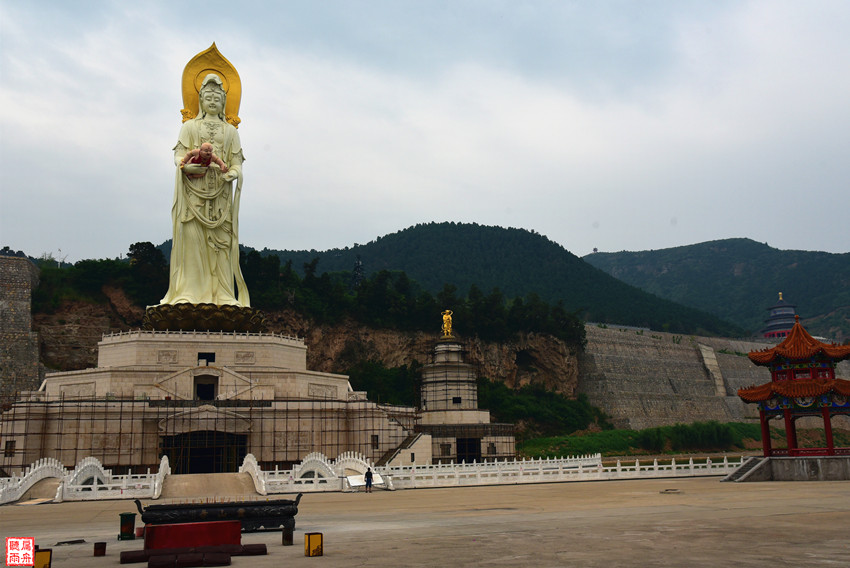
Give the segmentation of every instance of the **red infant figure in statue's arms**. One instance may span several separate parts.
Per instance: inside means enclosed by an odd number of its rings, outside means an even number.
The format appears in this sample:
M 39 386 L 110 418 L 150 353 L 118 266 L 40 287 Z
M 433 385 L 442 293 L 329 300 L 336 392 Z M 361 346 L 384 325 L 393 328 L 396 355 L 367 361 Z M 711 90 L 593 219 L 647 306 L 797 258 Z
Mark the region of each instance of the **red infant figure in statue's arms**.
M 185 156 L 182 161 L 181 167 L 188 164 L 196 164 L 204 166 L 208 166 L 212 163 L 217 164 L 220 168 L 222 173 L 226 173 L 228 169 L 227 165 L 219 157 L 214 154 L 212 144 L 208 143 L 203 143 L 198 149 L 190 150 Z M 204 177 L 205 173 L 191 174 L 186 173 L 187 177 L 194 178 L 199 178 Z

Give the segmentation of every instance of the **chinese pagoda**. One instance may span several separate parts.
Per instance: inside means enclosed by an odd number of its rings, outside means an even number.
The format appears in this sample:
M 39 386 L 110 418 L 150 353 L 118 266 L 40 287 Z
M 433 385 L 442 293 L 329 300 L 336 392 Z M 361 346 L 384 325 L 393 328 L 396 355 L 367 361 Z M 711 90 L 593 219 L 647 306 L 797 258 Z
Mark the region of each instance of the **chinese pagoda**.
M 835 365 L 841 361 L 850 358 L 850 345 L 826 344 L 814 339 L 802 326 L 797 315 L 794 325 L 784 341 L 774 347 L 748 353 L 750 360 L 757 365 L 769 367 L 772 381 L 762 385 L 740 389 L 737 394 L 745 402 L 759 405 L 764 456 L 779 456 L 850 455 L 850 448 L 836 448 L 833 441 L 831 418 L 836 415 L 850 415 L 850 380 L 835 378 Z M 826 448 L 798 448 L 795 422 L 799 417 L 822 416 L 826 440 Z M 770 420 L 783 420 L 787 438 L 787 449 L 771 449 Z

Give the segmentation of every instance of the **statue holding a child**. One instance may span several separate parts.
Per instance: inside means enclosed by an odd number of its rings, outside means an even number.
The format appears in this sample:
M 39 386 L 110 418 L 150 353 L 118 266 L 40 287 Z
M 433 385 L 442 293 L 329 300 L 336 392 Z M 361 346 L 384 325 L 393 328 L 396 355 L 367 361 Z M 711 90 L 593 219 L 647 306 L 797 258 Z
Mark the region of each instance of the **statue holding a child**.
M 250 297 L 239 266 L 238 219 L 242 182 L 243 153 L 237 127 L 239 120 L 236 116 L 241 88 L 235 69 L 213 47 L 195 57 L 184 70 L 184 104 L 198 111 L 183 109 L 184 121 L 173 153 L 176 172 L 174 195 L 171 213 L 173 233 L 170 267 L 169 288 L 159 305 L 147 309 L 145 327 L 156 329 L 221 329 L 235 323 L 235 331 L 256 331 L 255 326 L 239 324 L 236 320 L 255 319 L 259 312 L 250 309 Z M 237 98 L 234 111 L 228 100 L 229 88 Z

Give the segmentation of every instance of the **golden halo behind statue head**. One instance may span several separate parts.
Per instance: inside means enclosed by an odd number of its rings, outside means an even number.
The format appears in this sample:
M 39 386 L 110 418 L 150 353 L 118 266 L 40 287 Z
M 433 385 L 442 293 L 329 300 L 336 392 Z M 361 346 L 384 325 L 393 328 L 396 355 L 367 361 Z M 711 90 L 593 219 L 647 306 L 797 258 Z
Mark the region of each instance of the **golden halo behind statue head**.
M 240 121 L 238 114 L 241 98 L 241 81 L 238 73 L 231 63 L 219 52 L 214 42 L 210 48 L 196 55 L 189 61 L 184 69 L 182 80 L 182 87 L 184 107 L 181 111 L 184 122 L 197 116 L 199 105 L 199 89 L 204 78 L 211 73 L 217 75 L 222 81 L 226 96 L 225 115 L 227 122 L 238 128 Z

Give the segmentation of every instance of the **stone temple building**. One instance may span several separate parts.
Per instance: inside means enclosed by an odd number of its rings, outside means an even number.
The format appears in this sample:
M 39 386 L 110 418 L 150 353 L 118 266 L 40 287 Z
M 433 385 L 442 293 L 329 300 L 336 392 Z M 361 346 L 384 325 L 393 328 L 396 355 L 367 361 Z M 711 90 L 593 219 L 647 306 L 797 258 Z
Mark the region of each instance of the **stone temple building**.
M 369 401 L 365 392 L 353 391 L 346 376 L 311 371 L 306 368 L 306 347 L 301 339 L 268 333 L 132 331 L 102 337 L 96 368 L 49 374 L 39 390 L 22 392 L 17 401 L 3 412 L 0 424 L 0 466 L 6 474 L 17 473 L 41 457 L 53 457 L 70 466 L 91 455 L 116 472 L 154 470 L 162 455 L 168 455 L 174 473 L 235 472 L 248 452 L 253 454 L 264 469 L 288 468 L 313 451 L 334 457 L 346 451 L 356 451 L 375 463 L 403 464 L 514 458 L 515 451 L 513 425 L 490 424 L 489 413 L 478 409 L 474 368 L 462 361 L 462 345 L 454 340 L 437 342 L 432 363 L 424 369 L 421 408 L 390 406 Z

